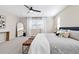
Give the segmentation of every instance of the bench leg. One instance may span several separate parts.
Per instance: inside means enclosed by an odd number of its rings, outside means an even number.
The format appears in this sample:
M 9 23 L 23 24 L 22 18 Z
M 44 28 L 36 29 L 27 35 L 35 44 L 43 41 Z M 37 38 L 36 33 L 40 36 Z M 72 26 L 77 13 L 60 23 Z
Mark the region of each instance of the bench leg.
M 29 46 L 22 46 L 22 53 L 24 54 L 28 54 L 29 48 Z

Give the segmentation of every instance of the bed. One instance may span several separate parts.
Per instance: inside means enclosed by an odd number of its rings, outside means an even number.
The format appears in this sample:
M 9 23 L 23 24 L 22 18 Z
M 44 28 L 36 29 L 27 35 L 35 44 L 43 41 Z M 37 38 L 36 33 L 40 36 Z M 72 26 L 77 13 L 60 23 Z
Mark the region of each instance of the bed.
M 53 33 L 39 33 L 35 38 L 32 43 L 31 45 L 28 53 L 31 54 L 79 54 L 79 40 L 75 40 L 74 38 L 69 38 L 59 37 L 57 36 Z M 78 36 L 79 32 L 78 34 L 77 32 L 77 39 L 79 36 L 79 34 Z M 69 29 L 69 28 L 68 27 L 68 29 Z M 75 32 L 76 32 L 76 31 L 75 30 Z

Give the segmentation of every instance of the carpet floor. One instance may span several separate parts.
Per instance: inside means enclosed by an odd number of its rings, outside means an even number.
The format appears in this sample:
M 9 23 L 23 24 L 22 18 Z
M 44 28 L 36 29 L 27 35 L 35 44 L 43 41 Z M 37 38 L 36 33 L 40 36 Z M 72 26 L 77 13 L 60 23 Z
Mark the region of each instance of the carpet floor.
M 28 37 L 19 37 L 12 40 L 8 41 L 7 41 L 0 43 L 0 54 L 22 54 L 22 43 L 27 40 Z

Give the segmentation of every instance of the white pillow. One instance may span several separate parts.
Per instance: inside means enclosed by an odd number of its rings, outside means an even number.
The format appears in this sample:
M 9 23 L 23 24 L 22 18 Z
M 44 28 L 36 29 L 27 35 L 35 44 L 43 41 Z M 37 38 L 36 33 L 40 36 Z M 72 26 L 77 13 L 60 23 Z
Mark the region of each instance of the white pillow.
M 70 37 L 74 39 L 79 40 L 79 31 L 70 31 Z
M 62 32 L 64 33 L 60 33 L 59 36 L 62 37 L 68 38 L 69 36 L 69 32 Z
M 67 31 L 68 30 L 64 30 L 62 29 L 58 31 L 60 32 L 58 33 L 63 33 Z
M 64 32 L 63 36 L 66 38 L 70 37 L 69 36 L 69 32 Z
M 68 38 L 69 37 L 69 33 L 68 30 L 65 30 L 61 29 L 60 31 L 59 29 L 59 34 L 60 32 L 59 36 L 62 37 Z

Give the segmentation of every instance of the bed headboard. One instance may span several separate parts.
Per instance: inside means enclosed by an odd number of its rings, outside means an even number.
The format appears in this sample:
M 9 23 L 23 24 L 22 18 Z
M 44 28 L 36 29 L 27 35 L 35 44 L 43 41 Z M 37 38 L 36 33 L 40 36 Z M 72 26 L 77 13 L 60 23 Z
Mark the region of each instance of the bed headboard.
M 79 31 L 79 27 L 60 27 L 60 29 L 69 30 Z

